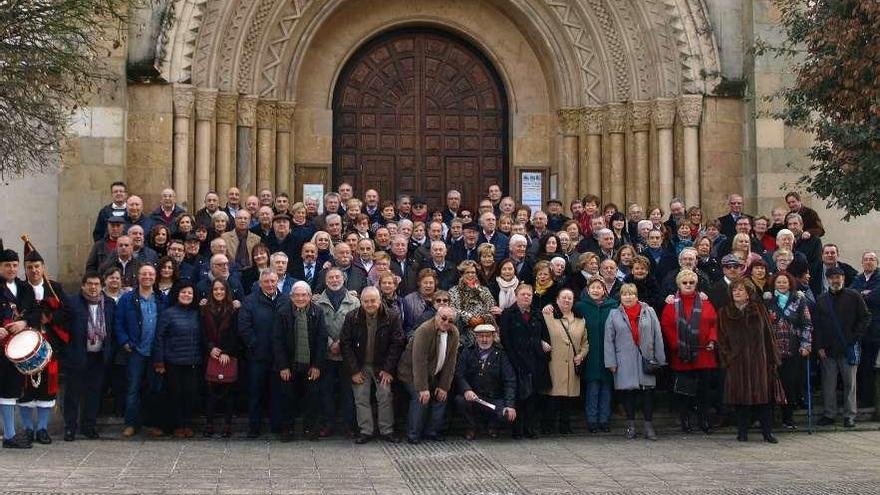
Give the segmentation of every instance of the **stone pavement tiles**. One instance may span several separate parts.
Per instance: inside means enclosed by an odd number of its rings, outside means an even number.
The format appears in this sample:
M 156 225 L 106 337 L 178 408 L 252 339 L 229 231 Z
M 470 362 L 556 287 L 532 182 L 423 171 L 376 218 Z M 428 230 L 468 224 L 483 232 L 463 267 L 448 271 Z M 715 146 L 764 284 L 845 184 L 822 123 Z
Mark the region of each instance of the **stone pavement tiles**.
M 0 450 L 0 493 L 217 494 L 556 494 L 771 494 L 880 493 L 880 431 L 860 431 L 842 433 L 780 434 L 780 445 L 764 444 L 756 434 L 748 444 L 736 442 L 730 434 L 662 436 L 659 442 L 627 441 L 620 434 L 547 438 L 535 441 L 481 440 L 472 443 L 450 438 L 446 443 L 392 444 L 374 442 L 360 447 L 341 439 L 282 444 L 274 440 L 136 440 L 104 439 L 97 441 L 56 442 L 49 446 L 36 445 L 29 451 Z

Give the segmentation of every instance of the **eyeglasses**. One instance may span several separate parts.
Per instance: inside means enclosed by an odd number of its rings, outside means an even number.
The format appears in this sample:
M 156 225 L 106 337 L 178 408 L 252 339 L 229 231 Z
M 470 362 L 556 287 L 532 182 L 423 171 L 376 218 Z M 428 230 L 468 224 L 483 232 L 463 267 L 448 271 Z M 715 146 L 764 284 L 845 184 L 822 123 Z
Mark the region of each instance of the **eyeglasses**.
M 696 281 L 682 281 L 681 284 L 687 286 L 689 286 L 696 285 Z
M 449 303 L 450 300 L 447 298 L 438 298 L 433 300 L 436 303 Z

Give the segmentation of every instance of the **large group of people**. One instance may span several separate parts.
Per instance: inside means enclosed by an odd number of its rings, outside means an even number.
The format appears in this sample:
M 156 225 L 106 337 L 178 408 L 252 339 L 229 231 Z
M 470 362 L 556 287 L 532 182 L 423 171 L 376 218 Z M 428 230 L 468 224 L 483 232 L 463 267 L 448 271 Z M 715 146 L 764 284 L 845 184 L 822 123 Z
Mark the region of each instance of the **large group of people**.
M 265 421 L 283 443 L 297 438 L 297 423 L 308 441 L 341 433 L 357 441 L 443 441 L 452 415 L 458 413 L 469 441 L 481 434 L 493 438 L 508 428 L 515 439 L 572 433 L 572 418 L 584 418 L 588 433 L 609 432 L 615 403 L 625 416 L 623 435 L 657 440 L 653 419 L 656 390 L 669 390 L 684 432 L 710 432 L 726 420 L 737 426 L 737 439 L 745 442 L 753 420 L 759 420 L 764 441 L 777 443 L 773 430 L 775 411 L 785 429 L 797 429 L 793 413 L 813 392 L 804 387 L 812 364 L 818 361 L 824 405 L 819 425 L 836 422 L 838 376 L 843 388 L 843 426 L 853 427 L 858 404 L 878 401 L 880 381 L 875 379 L 880 343 L 880 288 L 875 251 L 864 252 L 861 273 L 839 260 L 839 247 L 826 241 L 821 218 L 791 191 L 769 217 L 745 214 L 741 195 L 728 196 L 729 213 L 715 220 L 704 219 L 700 208 L 674 198 L 667 208 L 632 204 L 622 210 L 590 194 L 565 206 L 553 198 L 539 212 L 519 204 L 493 184 L 475 209 L 462 203 L 459 191 L 448 191 L 445 205 L 428 205 L 418 197 L 383 198 L 371 188 L 358 198 L 350 185 L 300 203 L 266 189 L 244 198 L 238 188 L 206 194 L 202 208 L 190 213 L 178 204 L 174 190 L 163 190 L 158 207 L 148 214 L 141 199 L 119 181 L 111 186 L 112 201 L 99 211 L 80 287 L 69 293 L 48 278 L 41 254 L 27 243 L 23 255 L 24 280 L 19 278 L 19 252 L 0 247 L 0 341 L 31 331 L 54 350 L 40 367 L 26 371 L 15 356 L 0 355 L 0 399 L 6 449 L 49 443 L 48 423 L 62 379 L 64 441 L 99 437 L 95 419 L 105 398 L 112 397 L 113 411 L 124 417 L 123 438 L 137 435 L 192 437 L 195 411 L 205 410 L 204 437 L 234 435 L 233 416 L 246 403 L 247 438 L 260 437 Z M 395 433 L 395 417 L 406 418 L 405 432 Z M 25 431 L 16 432 L 16 410 Z

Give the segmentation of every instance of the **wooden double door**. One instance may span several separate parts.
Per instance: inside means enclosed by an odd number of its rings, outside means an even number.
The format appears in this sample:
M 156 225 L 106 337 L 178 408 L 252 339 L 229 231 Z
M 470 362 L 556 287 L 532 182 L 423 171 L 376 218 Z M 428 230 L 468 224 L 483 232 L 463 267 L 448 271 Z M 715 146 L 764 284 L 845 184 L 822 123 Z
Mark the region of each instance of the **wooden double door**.
M 508 135 L 508 108 L 506 94 L 497 73 L 485 57 L 466 41 L 443 31 L 413 28 L 384 33 L 366 44 L 346 63 L 334 93 L 333 112 L 333 184 L 350 182 L 359 196 L 368 188 L 378 189 L 382 199 L 393 199 L 402 193 L 421 197 L 432 207 L 440 208 L 445 205 L 446 190 L 455 189 L 462 193 L 462 206 L 475 208 L 490 184 L 497 183 L 507 190 Z

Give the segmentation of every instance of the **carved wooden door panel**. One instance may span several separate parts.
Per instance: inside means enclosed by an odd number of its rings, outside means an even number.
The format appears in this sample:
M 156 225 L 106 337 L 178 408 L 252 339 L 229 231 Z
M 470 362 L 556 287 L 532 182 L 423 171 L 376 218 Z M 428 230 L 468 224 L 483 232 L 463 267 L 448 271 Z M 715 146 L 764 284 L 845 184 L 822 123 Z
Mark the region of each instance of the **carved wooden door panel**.
M 430 29 L 409 29 L 387 33 L 368 43 L 353 56 L 342 72 L 334 95 L 333 163 L 334 183 L 350 182 L 358 194 L 369 188 L 376 188 L 384 200 L 402 194 L 419 195 L 434 207 L 444 206 L 446 190 L 456 189 L 462 192 L 463 205 L 475 208 L 490 184 L 499 183 L 507 190 L 507 100 L 500 79 L 488 61 L 472 46 L 450 34 Z

